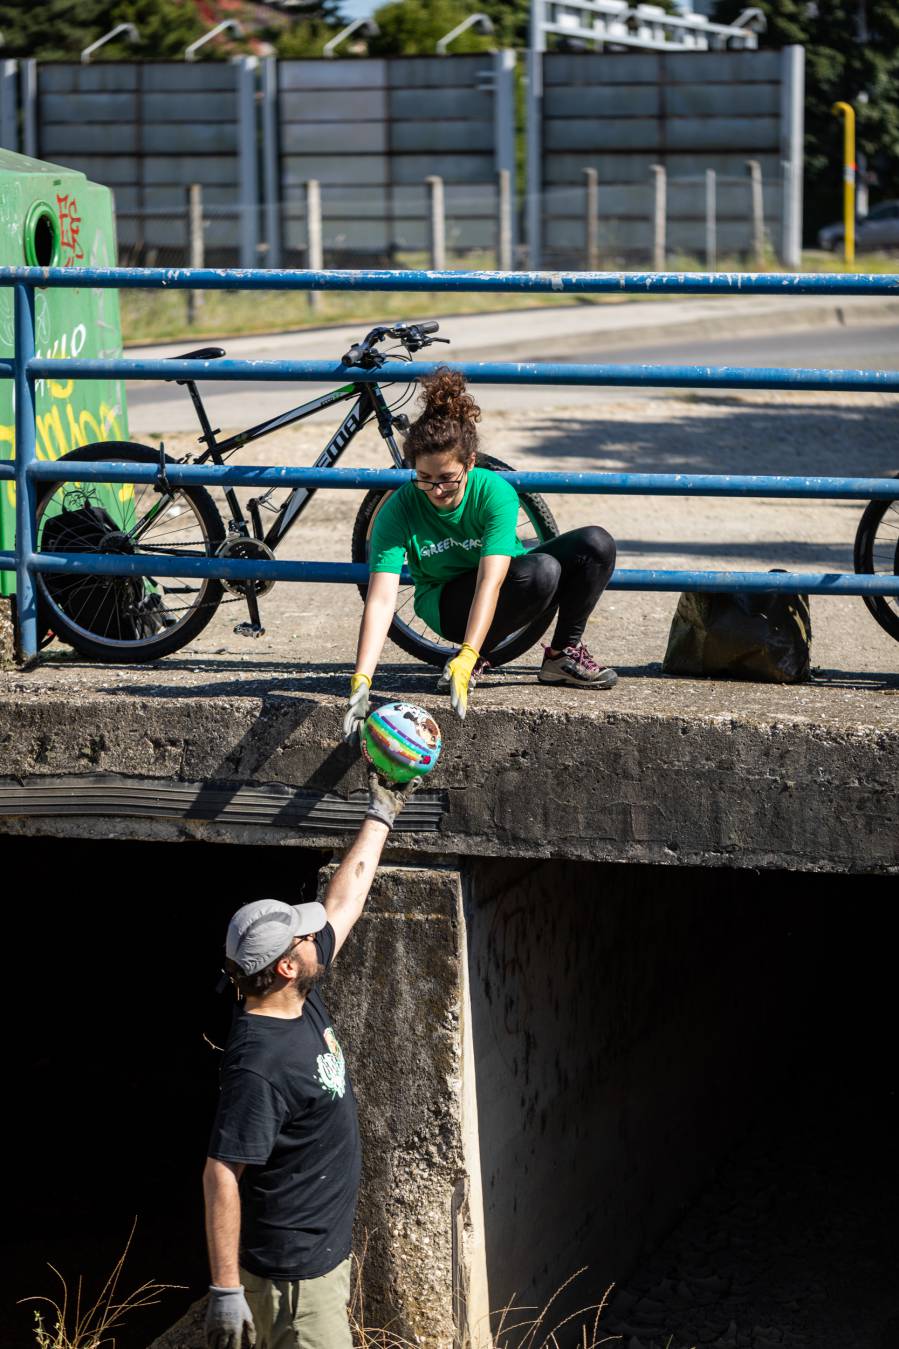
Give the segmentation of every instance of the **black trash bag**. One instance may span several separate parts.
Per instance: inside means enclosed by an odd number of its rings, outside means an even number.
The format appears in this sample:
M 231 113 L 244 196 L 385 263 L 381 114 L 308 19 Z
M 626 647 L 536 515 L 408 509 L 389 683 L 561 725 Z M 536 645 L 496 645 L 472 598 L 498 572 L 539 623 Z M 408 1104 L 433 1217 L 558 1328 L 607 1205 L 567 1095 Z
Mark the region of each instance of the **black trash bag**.
M 148 637 L 174 622 L 148 581 L 144 577 L 67 575 L 59 573 L 44 573 L 46 588 L 55 604 L 72 623 L 97 636 L 118 640 L 135 641 Z M 110 535 L 120 539 L 121 535 L 107 511 L 99 506 L 83 505 L 75 510 L 63 510 L 45 522 L 40 539 L 40 550 L 46 552 L 82 552 L 117 551 L 110 547 Z M 46 628 L 53 629 L 53 611 L 44 603 L 41 616 Z
M 662 672 L 675 675 L 712 676 L 781 683 L 799 683 L 810 678 L 811 623 L 808 596 L 777 591 L 727 592 L 682 592 L 672 621 Z

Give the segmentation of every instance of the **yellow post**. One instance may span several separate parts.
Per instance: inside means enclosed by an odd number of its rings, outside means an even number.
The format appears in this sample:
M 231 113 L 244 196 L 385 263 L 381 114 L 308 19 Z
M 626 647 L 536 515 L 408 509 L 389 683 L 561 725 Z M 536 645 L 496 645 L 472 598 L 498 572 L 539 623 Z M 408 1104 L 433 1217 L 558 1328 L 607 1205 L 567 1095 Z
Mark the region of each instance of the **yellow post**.
M 843 117 L 844 136 L 843 195 L 844 234 L 844 258 L 847 266 L 852 266 L 855 258 L 855 177 L 856 173 L 855 152 L 855 113 L 851 105 L 845 102 L 839 101 L 832 106 L 832 112 Z

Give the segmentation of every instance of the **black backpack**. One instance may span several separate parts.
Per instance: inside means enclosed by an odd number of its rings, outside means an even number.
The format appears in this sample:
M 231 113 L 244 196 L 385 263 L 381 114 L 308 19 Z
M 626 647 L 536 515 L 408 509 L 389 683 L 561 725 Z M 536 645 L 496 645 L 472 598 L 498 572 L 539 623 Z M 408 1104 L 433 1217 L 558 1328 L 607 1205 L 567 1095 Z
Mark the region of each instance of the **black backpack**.
M 777 591 L 725 592 L 684 592 L 680 597 L 672 623 L 662 668 L 665 674 L 728 677 L 740 679 L 784 683 L 802 682 L 810 678 L 811 623 L 808 596 Z
M 44 573 L 45 585 L 55 604 L 72 623 L 91 633 L 132 641 L 151 636 L 163 627 L 165 610 L 156 594 L 142 577 L 66 575 L 61 573 Z M 110 534 L 120 533 L 108 512 L 100 506 L 83 505 L 75 510 L 63 510 L 46 521 L 41 534 L 40 549 L 46 552 L 103 552 Z M 53 614 L 47 610 L 42 615 L 46 627 L 53 629 Z

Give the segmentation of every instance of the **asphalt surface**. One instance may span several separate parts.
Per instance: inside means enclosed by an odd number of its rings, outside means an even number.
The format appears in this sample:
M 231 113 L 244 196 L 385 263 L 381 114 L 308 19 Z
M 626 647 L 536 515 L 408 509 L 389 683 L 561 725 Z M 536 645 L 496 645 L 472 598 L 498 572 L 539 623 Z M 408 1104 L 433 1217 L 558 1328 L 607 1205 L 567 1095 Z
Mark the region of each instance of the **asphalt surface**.
M 564 334 L 542 335 L 547 310 L 507 315 L 516 330 L 516 359 L 543 360 L 545 348 L 551 341 L 553 358 L 580 362 L 768 366 L 806 366 L 816 368 L 863 368 L 896 370 L 899 366 L 899 323 L 773 331 L 740 338 L 686 333 L 662 339 L 608 345 L 609 337 L 597 332 L 572 331 L 566 352 Z M 313 384 L 293 385 L 255 383 L 252 387 L 252 412 L 248 412 L 248 384 L 216 381 L 203 391 L 216 425 L 231 428 L 277 414 L 334 386 Z M 127 386 L 130 429 L 134 437 L 191 430 L 196 424 L 195 412 L 184 388 L 134 381 Z M 562 401 L 567 406 L 598 407 L 614 398 L 633 397 L 633 390 L 494 386 L 478 386 L 478 398 L 485 411 L 537 409 Z M 297 335 L 221 341 L 229 355 L 243 359 L 300 359 Z M 441 319 L 441 333 L 453 337 L 457 325 L 467 333 L 456 358 L 505 359 L 502 349 L 487 350 L 476 346 L 478 319 Z M 340 357 L 349 330 L 320 331 L 315 342 L 319 359 Z M 453 348 L 432 347 L 424 354 L 429 358 L 454 357 Z M 303 334 L 302 357 L 309 355 L 309 334 Z M 164 354 L 185 350 L 189 344 L 164 347 Z M 338 413 L 322 413 L 321 422 L 337 420 Z M 129 357 L 151 352 L 151 348 L 128 350 Z

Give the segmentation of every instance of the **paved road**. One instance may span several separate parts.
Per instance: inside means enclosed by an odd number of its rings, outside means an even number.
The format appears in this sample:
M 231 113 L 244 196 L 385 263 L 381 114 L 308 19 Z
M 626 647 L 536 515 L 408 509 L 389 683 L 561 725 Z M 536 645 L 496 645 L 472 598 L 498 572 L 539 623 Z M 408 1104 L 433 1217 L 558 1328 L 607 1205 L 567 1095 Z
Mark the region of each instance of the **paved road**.
M 570 351 L 560 351 L 561 336 L 553 337 L 553 358 L 589 362 L 623 362 L 799 366 L 899 369 L 899 323 L 884 323 L 867 327 L 855 326 L 775 332 L 735 339 L 720 335 L 673 337 L 648 343 L 608 346 L 607 339 L 585 331 L 572 335 Z M 190 431 L 197 423 L 186 391 L 175 386 L 135 383 L 128 384 L 129 423 L 134 436 Z M 207 400 L 218 425 L 231 429 L 282 411 L 291 404 L 293 386 L 256 384 L 252 389 L 252 411 L 248 411 L 248 385 L 230 382 L 208 386 Z M 595 407 L 615 397 L 634 398 L 634 390 L 479 386 L 478 397 L 486 411 L 548 407 L 552 405 Z M 296 335 L 224 342 L 230 353 L 243 359 L 286 359 L 298 352 Z M 458 354 L 467 358 L 487 359 L 488 352 L 476 346 L 476 323 L 471 319 L 449 319 L 442 321 L 442 331 L 452 336 L 457 324 L 466 331 Z M 516 359 L 541 359 L 543 342 L 536 338 L 531 349 L 522 333 L 531 315 L 519 312 L 506 316 L 516 329 Z M 345 330 L 318 334 L 322 355 L 339 354 Z M 306 385 L 300 388 L 297 403 L 328 386 Z M 310 354 L 308 335 L 303 335 L 303 358 Z M 502 352 L 489 353 L 495 359 Z

